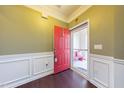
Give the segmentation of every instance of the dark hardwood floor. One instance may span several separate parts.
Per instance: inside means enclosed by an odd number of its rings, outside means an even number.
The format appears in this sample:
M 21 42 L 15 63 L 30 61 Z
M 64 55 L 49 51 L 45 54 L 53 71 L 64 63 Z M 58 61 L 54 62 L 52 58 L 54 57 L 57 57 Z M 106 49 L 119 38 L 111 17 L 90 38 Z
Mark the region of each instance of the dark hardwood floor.
M 17 88 L 96 88 L 95 86 L 85 79 L 75 72 L 71 70 L 68 70 L 64 71 L 60 73 L 52 75 L 47 76 L 42 78 L 28 83 L 20 86 Z

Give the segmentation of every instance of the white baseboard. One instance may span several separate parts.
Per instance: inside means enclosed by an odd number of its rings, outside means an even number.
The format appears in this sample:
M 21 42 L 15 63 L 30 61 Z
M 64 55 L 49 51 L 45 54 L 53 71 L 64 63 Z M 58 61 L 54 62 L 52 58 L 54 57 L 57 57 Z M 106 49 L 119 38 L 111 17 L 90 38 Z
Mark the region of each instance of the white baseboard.
M 52 70 L 45 72 L 39 75 L 34 76 L 30 78 L 25 79 L 20 81 L 16 81 L 12 83 L 5 85 L 4 88 L 14 88 L 19 86 L 30 82 L 34 80 L 36 80 L 49 75 L 53 74 L 55 72 Z
M 75 72 L 87 80 L 94 85 L 99 88 L 103 87 L 99 85 L 95 82 L 89 79 L 88 76 L 87 76 L 80 72 L 75 69 L 76 68 L 71 67 L 71 70 L 75 71 Z
M 86 79 L 89 80 L 87 75 L 84 74 L 75 69 L 76 68 L 71 67 L 71 70 L 75 71 L 77 73 Z
M 93 80 L 89 80 L 89 82 L 96 86 L 98 88 L 107 88 L 98 83 Z

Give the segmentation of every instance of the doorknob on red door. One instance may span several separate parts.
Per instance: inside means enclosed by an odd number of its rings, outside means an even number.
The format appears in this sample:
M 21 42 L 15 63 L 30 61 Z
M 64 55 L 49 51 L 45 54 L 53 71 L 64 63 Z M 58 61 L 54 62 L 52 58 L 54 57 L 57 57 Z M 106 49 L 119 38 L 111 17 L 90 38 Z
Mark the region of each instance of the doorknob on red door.
M 55 64 L 57 61 L 57 57 L 55 57 Z
M 56 50 L 54 47 L 54 52 L 55 54 Z
M 57 58 L 55 54 L 54 59 L 55 64 L 57 62 Z

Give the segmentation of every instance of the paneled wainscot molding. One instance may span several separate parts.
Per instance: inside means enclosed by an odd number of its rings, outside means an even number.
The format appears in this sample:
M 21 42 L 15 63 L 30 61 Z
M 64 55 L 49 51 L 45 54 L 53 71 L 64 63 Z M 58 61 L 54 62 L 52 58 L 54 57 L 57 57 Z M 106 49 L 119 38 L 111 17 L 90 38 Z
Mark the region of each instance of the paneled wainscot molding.
M 90 57 L 90 82 L 97 86 L 97 87 L 106 88 L 124 88 L 124 73 L 123 75 L 124 71 L 124 60 L 116 59 L 112 57 L 108 56 L 105 56 L 101 55 L 91 54 Z
M 0 87 L 15 87 L 37 79 L 51 74 L 54 72 L 54 56 L 53 52 L 45 52 L 41 53 L 36 53 L 24 54 L 8 55 L 0 56 Z M 100 55 L 92 54 L 90 54 L 89 71 L 90 69 L 89 74 L 90 76 L 88 78 L 84 76 L 82 76 L 89 80 L 92 83 L 98 87 L 105 88 L 113 88 L 111 87 L 120 88 L 124 88 L 124 60 L 116 59 L 112 57 Z
M 37 79 L 53 73 L 54 64 L 53 57 L 53 52 L 44 52 L 42 53 L 38 53 L 22 54 L 10 55 L 0 56 L 0 87 L 16 87 L 18 86 Z

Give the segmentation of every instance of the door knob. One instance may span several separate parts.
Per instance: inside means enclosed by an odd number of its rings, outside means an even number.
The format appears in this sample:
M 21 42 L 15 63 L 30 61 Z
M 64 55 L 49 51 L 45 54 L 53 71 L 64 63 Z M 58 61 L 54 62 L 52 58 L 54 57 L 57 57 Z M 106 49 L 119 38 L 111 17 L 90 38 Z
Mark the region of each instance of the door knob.
M 54 52 L 56 52 L 56 49 L 54 47 Z
M 54 60 L 55 64 L 57 61 L 57 57 L 55 57 Z

